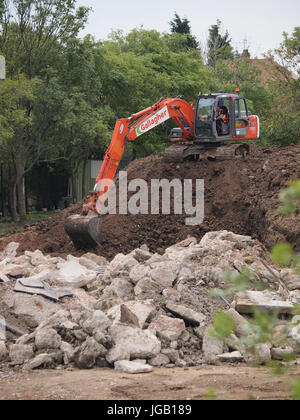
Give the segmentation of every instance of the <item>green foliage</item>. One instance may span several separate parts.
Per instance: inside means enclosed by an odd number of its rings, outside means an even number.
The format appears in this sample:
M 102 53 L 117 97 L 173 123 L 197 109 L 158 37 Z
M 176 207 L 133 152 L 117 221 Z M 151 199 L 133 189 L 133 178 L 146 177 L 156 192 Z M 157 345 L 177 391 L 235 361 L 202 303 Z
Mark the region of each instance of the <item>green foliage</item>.
M 280 243 L 282 244 L 277 244 L 274 248 L 272 252 L 272 256 L 275 262 L 276 262 L 281 266 L 283 267 L 288 266 L 292 263 L 293 253 L 291 245 L 286 243 Z
M 3 32 L 0 38 L 0 48 L 6 58 L 8 74 L 13 76 L 19 73 L 24 73 L 30 78 L 40 75 L 46 71 L 50 61 L 55 61 L 57 55 L 60 47 L 71 38 L 76 37 L 78 33 L 84 26 L 87 20 L 89 9 L 85 7 L 80 7 L 76 9 L 76 0 L 32 0 L 28 1 L 20 0 L 7 0 L 5 4 L 5 17 L 2 21 Z
M 298 213 L 300 208 L 300 180 L 296 180 L 291 183 L 289 187 L 282 191 L 279 196 L 279 199 L 281 203 L 281 207 L 279 209 L 279 213 L 284 216 L 292 215 L 290 214 L 294 213 Z M 296 273 L 300 274 L 300 255 L 295 254 L 290 244 L 282 243 L 275 246 L 272 252 L 272 256 L 275 262 L 284 267 L 289 266 L 293 267 L 295 269 Z
M 296 381 L 290 382 L 289 381 L 289 386 L 292 392 L 291 398 L 294 400 L 300 401 L 300 379 L 299 377 Z
M 203 400 L 214 401 L 217 399 L 216 391 L 213 388 L 209 388 L 206 393 L 205 393 L 203 397 L 205 399 Z
M 209 29 L 209 35 L 207 43 L 208 51 L 208 58 L 207 56 L 208 66 L 213 70 L 215 70 L 216 65 L 219 60 L 233 60 L 234 56 L 230 38 L 227 30 L 223 35 L 222 32 L 222 22 L 218 19 L 216 24 L 212 25 Z
M 186 38 L 186 48 L 189 49 L 197 49 L 199 48 L 199 44 L 195 37 L 191 34 L 191 28 L 189 20 L 185 17 L 186 18 L 180 18 L 180 17 L 175 11 L 175 16 L 171 22 L 169 22 L 171 28 L 171 32 L 173 33 L 177 33 L 188 36 Z
M 223 289 L 215 289 L 212 291 L 212 295 L 218 297 L 228 298 L 232 298 L 237 292 L 241 292 L 249 289 L 250 286 L 260 290 L 263 290 L 267 288 L 266 284 L 256 281 L 254 274 L 250 272 L 249 268 L 245 266 L 240 272 L 230 272 L 224 273 L 223 277 L 225 285 Z
M 256 355 L 257 345 L 264 344 L 271 344 L 276 347 L 285 347 L 287 342 L 289 329 L 300 323 L 300 305 L 294 305 L 293 313 L 296 317 L 291 324 L 280 333 L 275 328 L 281 324 L 280 318 L 277 313 L 271 315 L 258 309 L 254 309 L 254 317 L 249 322 L 249 334 L 239 339 L 239 345 L 243 352 Z M 247 267 L 240 273 L 227 273 L 225 276 L 225 285 L 223 290 L 218 289 L 214 291 L 214 296 L 227 297 L 232 297 L 238 292 L 249 289 L 250 283 L 253 288 L 257 288 L 257 284 L 253 283 L 253 276 Z M 224 340 L 230 336 L 235 330 L 235 323 L 231 316 L 222 311 L 218 311 L 215 315 L 213 322 L 213 326 L 210 332 L 213 337 Z M 292 266 L 297 270 L 300 266 L 300 260 L 299 256 L 295 255 L 290 245 L 286 243 L 276 245 L 272 253 L 273 260 L 283 267 L 288 266 Z M 298 190 L 298 181 L 295 181 L 292 185 L 281 193 L 280 198 L 284 208 L 295 211 L 299 209 Z M 287 372 L 289 368 L 289 363 L 296 359 L 296 354 L 292 353 L 283 357 L 285 363 L 272 360 L 267 364 L 272 375 L 281 375 Z M 296 400 L 300 400 L 300 380 L 288 383 L 292 393 L 292 398 Z M 289 204 L 292 199 L 293 205 Z
M 213 321 L 213 328 L 211 331 L 211 335 L 219 339 L 224 340 L 224 339 L 229 337 L 234 331 L 236 326 L 234 321 L 231 316 L 221 311 L 220 311 L 215 314 Z
M 289 187 L 282 191 L 279 197 L 280 201 L 282 202 L 282 206 L 280 207 L 279 211 L 282 216 L 287 216 L 297 212 L 300 207 L 300 180 L 296 180 L 291 183 Z
M 211 76 L 201 59 L 199 51 L 195 50 L 185 50 L 186 36 L 178 33 L 170 34 L 162 34 L 153 30 L 135 29 L 125 36 L 122 32 L 113 32 L 110 36 L 111 40 L 99 44 L 99 50 L 103 60 L 101 72 L 103 99 L 115 113 L 117 119 L 126 117 L 153 104 L 162 97 L 175 97 L 182 94 L 187 101 L 195 101 L 200 90 L 208 90 L 211 83 Z M 161 153 L 169 142 L 168 138 L 171 127 L 170 122 L 144 135 L 142 140 L 127 148 L 132 157 L 138 157 L 153 153 Z
M 266 130 L 270 143 L 274 144 L 285 145 L 300 142 L 299 126 L 300 122 L 300 81 L 299 77 L 300 73 L 299 67 L 300 57 L 300 27 L 296 27 L 290 37 L 285 31 L 283 41 L 279 48 L 272 54 L 268 54 L 267 59 L 273 64 L 273 68 L 277 71 L 274 82 L 270 84 L 269 89 L 272 96 L 272 111 L 265 123 Z

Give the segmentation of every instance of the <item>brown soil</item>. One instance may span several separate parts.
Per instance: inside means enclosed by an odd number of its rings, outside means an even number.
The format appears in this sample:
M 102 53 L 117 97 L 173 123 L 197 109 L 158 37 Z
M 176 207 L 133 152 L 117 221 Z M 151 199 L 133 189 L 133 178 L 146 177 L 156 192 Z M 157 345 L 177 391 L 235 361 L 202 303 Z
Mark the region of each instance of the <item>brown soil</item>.
M 146 243 L 152 251 L 160 251 L 190 235 L 195 236 L 200 240 L 206 232 L 225 229 L 241 234 L 248 234 L 259 240 L 270 249 L 277 241 L 290 241 L 296 250 L 300 251 L 300 215 L 282 219 L 277 213 L 279 192 L 292 180 L 300 177 L 300 145 L 282 148 L 261 148 L 254 146 L 250 157 L 233 161 L 213 162 L 206 161 L 196 162 L 186 162 L 182 164 L 164 164 L 162 156 L 152 156 L 132 162 L 127 169 L 129 180 L 140 178 L 147 180 L 166 178 L 170 180 L 175 178 L 186 179 L 205 179 L 205 220 L 201 226 L 189 227 L 185 225 L 186 215 L 157 215 L 109 215 L 104 218 L 101 235 L 101 245 L 93 251 L 110 259 L 120 252 L 126 253 Z M 29 227 L 25 232 L 3 237 L 0 241 L 0 252 L 11 241 L 20 242 L 19 254 L 29 250 L 39 249 L 45 253 L 63 256 L 67 254 L 80 255 L 86 251 L 76 251 L 64 230 L 64 221 L 70 214 L 81 213 L 81 203 L 62 212 L 50 219 Z
M 207 400 L 213 389 L 217 400 L 290 400 L 291 393 L 288 387 L 287 383 L 295 381 L 299 377 L 300 371 L 299 367 L 292 368 L 289 373 L 282 376 L 270 376 L 270 369 L 231 365 L 229 366 L 211 366 L 183 369 L 178 368 L 170 369 L 156 369 L 150 374 L 131 375 L 107 369 L 96 369 L 88 371 L 37 371 L 29 373 L 17 372 L 0 373 L 0 400 L 102 400 L 118 402 L 115 400 L 165 400 Z M 99 413 L 102 414 L 102 406 Z

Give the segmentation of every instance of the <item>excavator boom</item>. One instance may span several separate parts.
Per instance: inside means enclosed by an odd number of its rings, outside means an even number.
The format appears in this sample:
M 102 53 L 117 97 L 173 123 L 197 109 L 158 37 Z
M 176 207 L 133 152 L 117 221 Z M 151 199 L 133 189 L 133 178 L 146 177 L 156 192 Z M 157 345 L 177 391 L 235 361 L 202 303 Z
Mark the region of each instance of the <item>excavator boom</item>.
M 132 115 L 128 118 L 117 120 L 110 145 L 105 155 L 104 160 L 97 178 L 94 191 L 90 193 L 88 203 L 83 206 L 82 214 L 69 217 L 66 221 L 65 225 L 65 229 L 77 249 L 87 248 L 91 248 L 99 245 L 102 218 L 100 214 L 101 205 L 106 199 L 108 191 L 117 171 L 128 141 L 133 141 L 143 134 L 158 126 L 171 118 L 175 120 L 181 129 L 184 137 L 187 141 L 192 140 L 194 129 L 194 111 L 193 104 L 178 98 L 172 99 L 172 98 L 167 99 L 163 98 L 152 106 Z

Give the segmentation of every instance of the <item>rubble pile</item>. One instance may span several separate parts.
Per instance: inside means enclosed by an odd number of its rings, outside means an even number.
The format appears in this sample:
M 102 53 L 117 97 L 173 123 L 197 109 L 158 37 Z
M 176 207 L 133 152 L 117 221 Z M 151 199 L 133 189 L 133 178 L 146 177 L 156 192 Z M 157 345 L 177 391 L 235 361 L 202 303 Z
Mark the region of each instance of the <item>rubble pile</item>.
M 282 360 L 288 354 L 299 351 L 300 339 L 300 317 L 292 317 L 293 303 L 300 301 L 300 279 L 290 270 L 279 270 L 270 263 L 263 247 L 249 236 L 242 236 L 226 231 L 207 233 L 200 242 L 192 237 L 166 249 L 164 255 L 151 253 L 145 244 L 127 255 L 119 254 L 109 263 L 105 258 L 89 253 L 77 258 L 70 255 L 66 259 L 44 255 L 41 251 L 29 252 L 17 257 L 18 243 L 10 243 L 0 256 L 0 362 L 3 366 L 30 370 L 38 368 L 76 368 L 111 367 L 117 370 L 133 373 L 149 372 L 154 367 L 195 366 L 210 363 L 236 363 L 252 360 L 239 339 L 253 334 L 248 318 L 256 307 L 270 313 L 282 313 L 282 318 L 276 327 L 279 338 L 284 331 L 288 336 L 288 341 L 283 344 L 278 341 L 254 345 L 253 357 L 263 363 L 271 359 Z M 224 287 L 224 272 L 240 272 L 246 265 L 255 279 L 267 284 L 274 290 L 262 292 L 251 290 L 237 293 L 232 303 L 209 294 L 212 289 Z M 215 312 L 220 309 L 224 310 L 234 319 L 235 331 L 229 338 L 221 339 L 211 334 L 212 320 Z

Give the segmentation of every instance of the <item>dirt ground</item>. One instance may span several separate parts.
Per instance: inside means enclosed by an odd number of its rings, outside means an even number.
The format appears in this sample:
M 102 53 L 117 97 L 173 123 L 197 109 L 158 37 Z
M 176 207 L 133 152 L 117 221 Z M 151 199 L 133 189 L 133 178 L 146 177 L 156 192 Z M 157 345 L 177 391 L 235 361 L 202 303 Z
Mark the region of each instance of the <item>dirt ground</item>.
M 86 371 L 36 371 L 29 373 L 18 372 L 0 373 L 0 400 L 101 400 L 105 401 L 116 400 L 202 400 L 209 399 L 213 390 L 217 400 L 289 400 L 291 393 L 287 383 L 296 380 L 300 373 L 300 367 L 292 368 L 288 375 L 280 376 L 272 376 L 269 369 L 244 366 L 209 366 L 194 368 L 154 369 L 153 373 L 133 375 L 126 374 L 107 369 L 98 369 Z
M 103 220 L 100 244 L 93 252 L 111 259 L 119 252 L 128 253 L 146 242 L 152 252 L 159 252 L 191 235 L 201 239 L 208 231 L 227 230 L 240 234 L 246 234 L 258 239 L 270 250 L 278 241 L 287 241 L 293 245 L 296 250 L 300 251 L 300 215 L 284 218 L 278 215 L 276 211 L 279 205 L 278 196 L 281 190 L 287 186 L 290 181 L 300 177 L 300 145 L 287 147 L 261 148 L 253 145 L 250 157 L 230 161 L 214 162 L 205 161 L 177 164 L 164 162 L 162 156 L 152 156 L 134 161 L 127 167 L 128 181 L 139 178 L 149 182 L 153 179 L 205 179 L 205 220 L 201 226 L 185 226 L 186 215 L 108 215 Z M 69 215 L 81 212 L 82 204 L 78 204 L 49 219 L 28 227 L 25 232 L 5 236 L 0 239 L 0 252 L 11 241 L 20 242 L 19 255 L 26 250 L 34 251 L 38 249 L 47 254 L 65 256 L 69 254 L 77 256 L 83 254 L 86 250 L 76 251 L 64 230 L 64 222 Z

